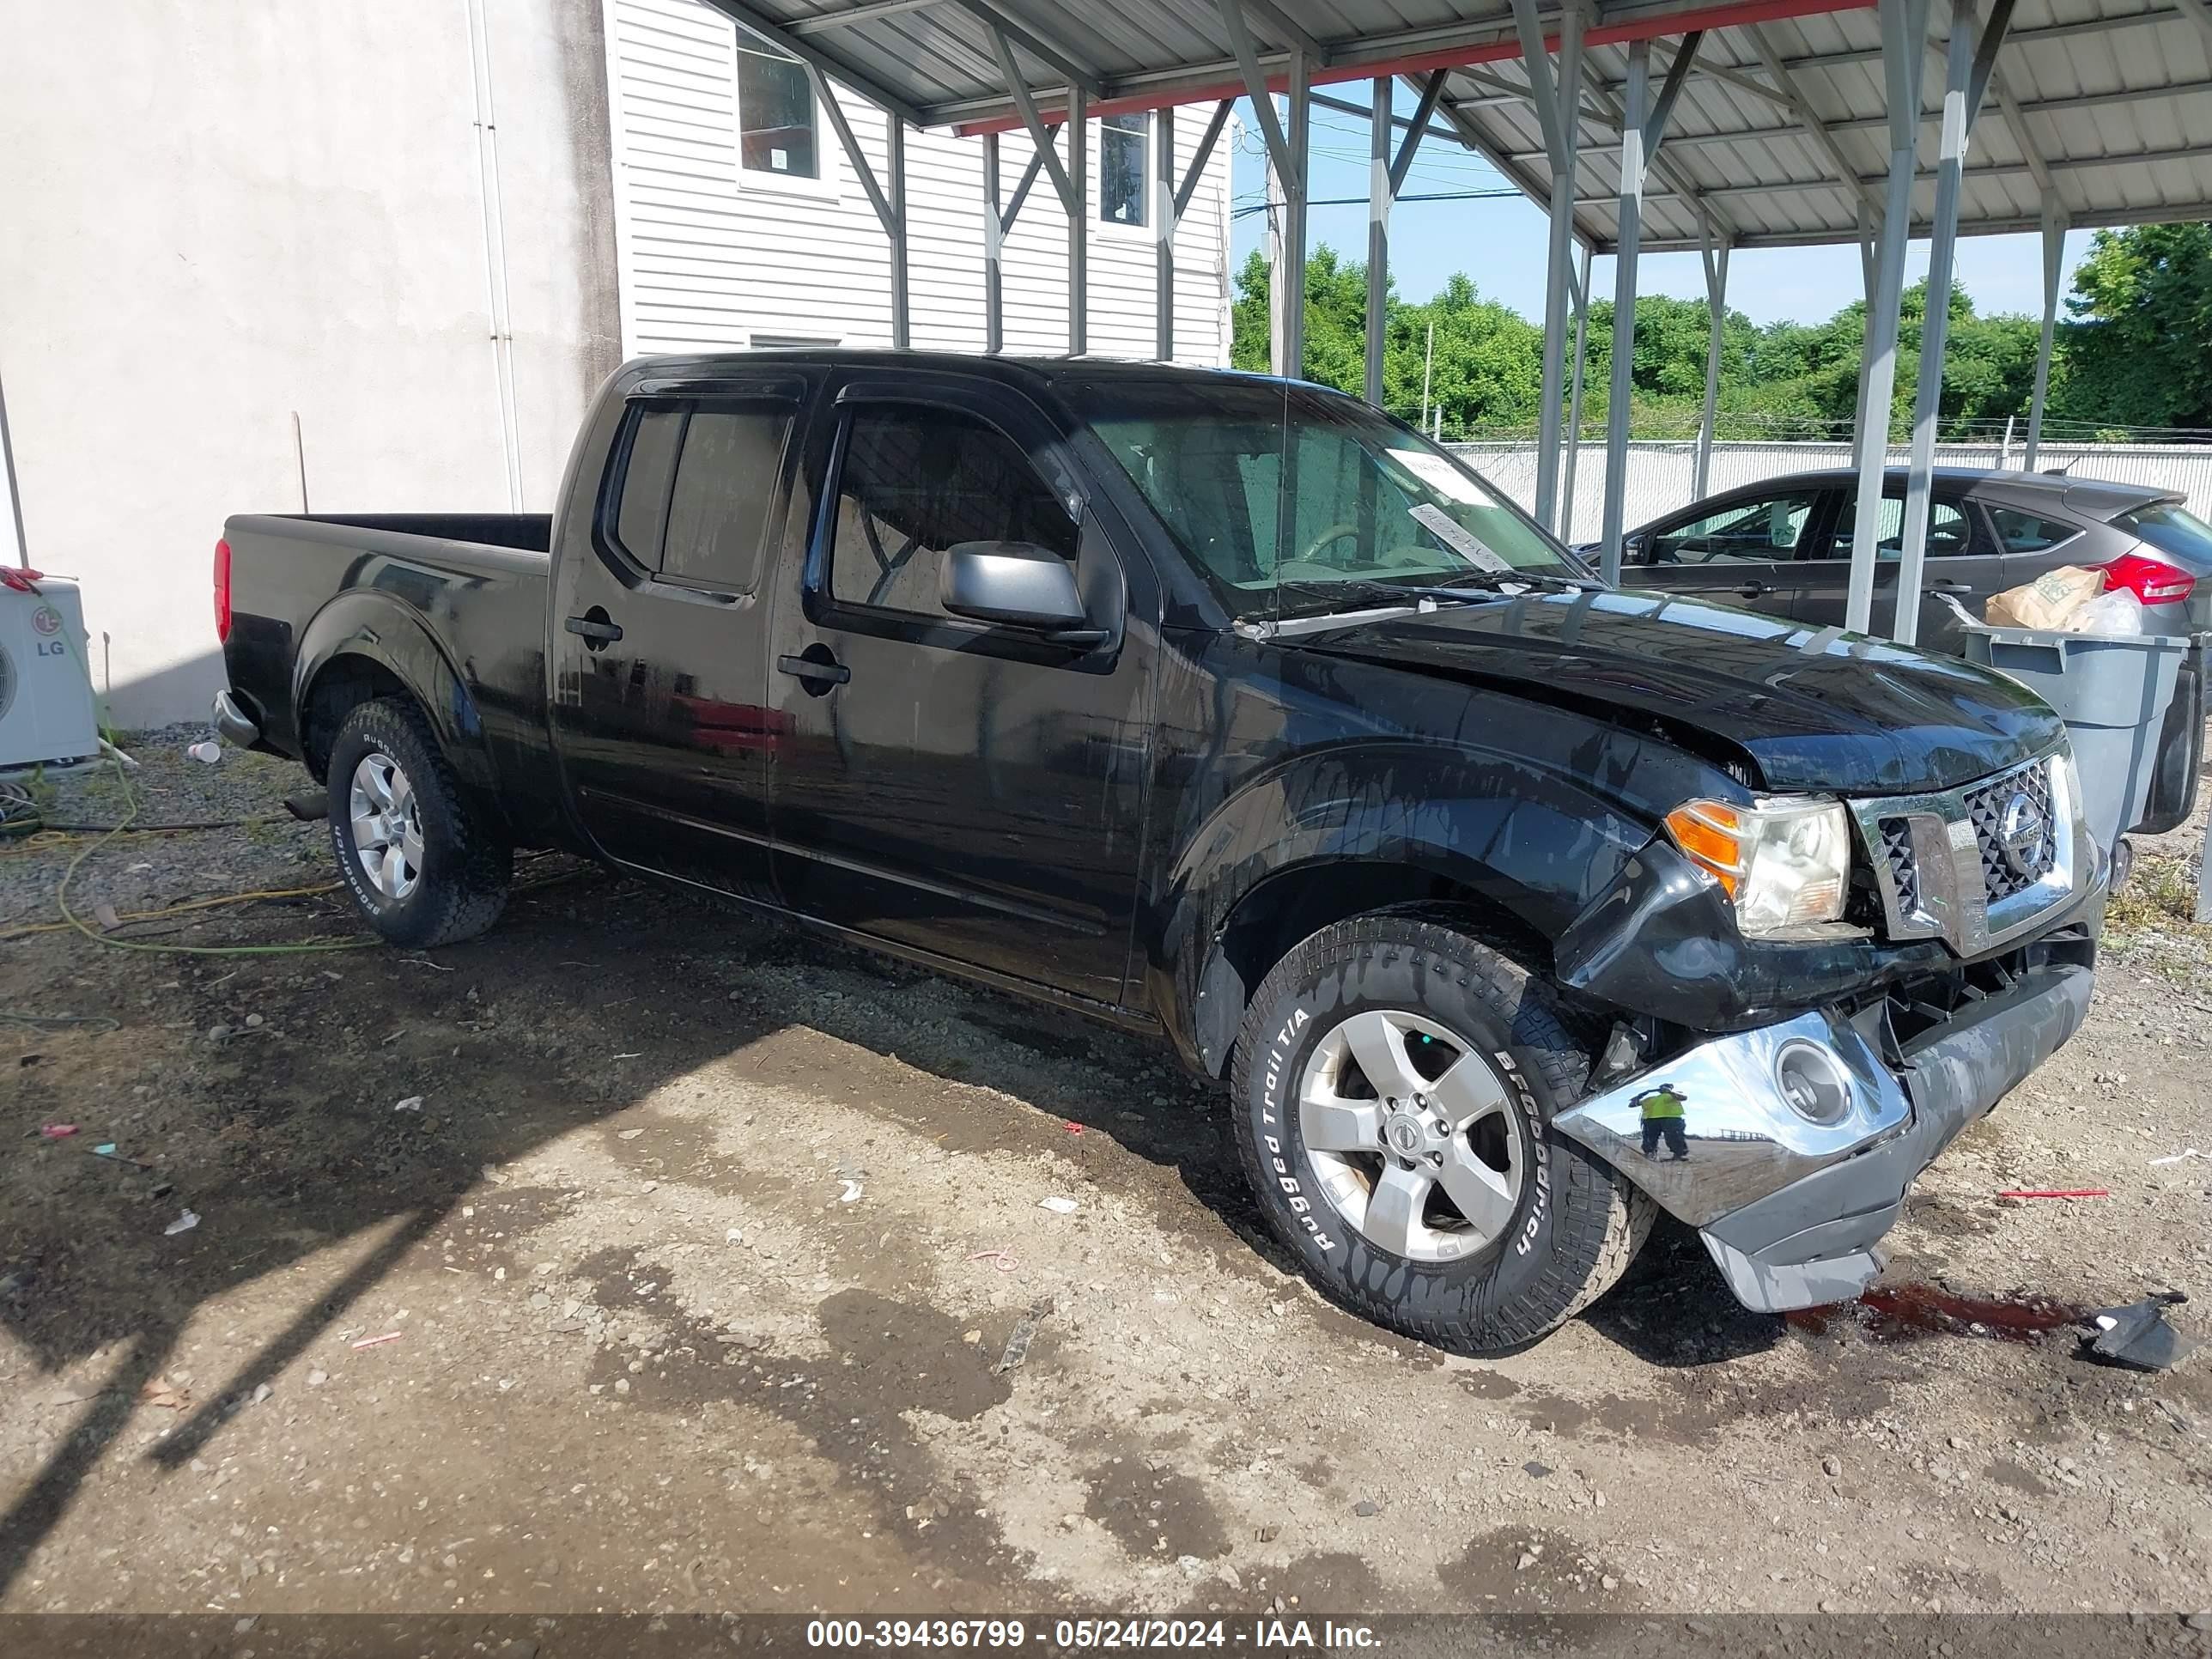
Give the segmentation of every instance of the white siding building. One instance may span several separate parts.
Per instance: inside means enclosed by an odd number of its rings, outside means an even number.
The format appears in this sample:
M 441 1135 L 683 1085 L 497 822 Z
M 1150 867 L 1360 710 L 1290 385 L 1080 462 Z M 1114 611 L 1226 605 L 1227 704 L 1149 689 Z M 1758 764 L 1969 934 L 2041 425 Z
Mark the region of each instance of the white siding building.
M 696 0 L 385 0 L 374 6 L 302 6 L 286 0 L 105 0 L 98 5 L 0 0 L 0 404 L 12 448 L 15 501 L 0 490 L 0 556 L 82 581 L 95 685 L 118 726 L 202 718 L 222 676 L 210 605 L 211 548 L 232 512 L 549 511 L 582 408 L 623 357 L 653 351 L 794 343 L 890 343 L 888 242 L 801 75 Z M 982 143 L 933 132 L 908 139 L 913 345 L 958 351 L 984 349 Z M 1104 141 L 1137 197 L 1101 187 L 1100 125 L 1091 128 L 1090 349 L 1108 356 L 1151 355 L 1154 290 L 1148 117 Z M 1066 223 L 1054 191 L 1040 180 L 1005 249 L 1006 349 L 1065 351 Z M 1226 362 L 1228 143 L 1197 188 L 1178 239 L 1178 359 Z M 853 94 L 842 100 L 866 153 L 882 168 L 884 121 Z M 1031 152 L 1019 133 L 1002 143 L 1008 193 Z M 1186 159 L 1203 119 L 1176 124 Z
M 624 353 L 803 343 L 882 347 L 890 344 L 890 250 L 876 214 L 799 71 L 697 0 L 604 0 Z M 919 349 L 985 349 L 983 143 L 935 131 L 907 137 L 911 343 Z M 1090 122 L 1086 168 L 1091 211 L 1088 349 L 1097 356 L 1150 357 L 1154 347 L 1156 182 L 1151 117 L 1131 117 L 1115 131 Z M 1230 135 L 1224 135 L 1177 229 L 1176 360 L 1210 367 L 1228 363 Z M 1067 223 L 1058 194 L 1040 178 L 1004 246 L 1006 349 L 1012 353 L 1060 354 L 1067 349 Z M 859 144 L 878 179 L 884 176 L 886 118 L 849 93 L 842 100 Z M 1009 198 L 1033 151 L 1024 132 L 1002 137 L 1001 190 Z M 1199 108 L 1175 122 L 1179 176 L 1194 151 L 1207 112 Z M 1101 144 L 1115 148 L 1113 177 L 1126 180 L 1134 161 L 1135 200 L 1110 185 Z

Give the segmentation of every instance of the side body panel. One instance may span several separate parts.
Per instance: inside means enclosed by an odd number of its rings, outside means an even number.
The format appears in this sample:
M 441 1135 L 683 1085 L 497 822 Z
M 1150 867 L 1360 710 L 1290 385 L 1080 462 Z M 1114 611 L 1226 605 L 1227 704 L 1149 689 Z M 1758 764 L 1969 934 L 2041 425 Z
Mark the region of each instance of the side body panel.
M 224 655 L 233 689 L 251 702 L 269 745 L 320 766 L 314 745 L 328 735 L 310 728 L 320 690 L 332 675 L 388 676 L 420 703 L 464 783 L 489 817 L 526 845 L 568 843 L 545 746 L 543 647 L 547 562 L 542 553 L 331 520 L 247 516 L 229 520 L 225 534 L 232 547 L 234 626 Z
M 1123 1002 L 1150 764 L 1160 603 L 1152 571 L 1111 503 L 1092 501 L 1091 482 L 1046 405 L 1004 388 L 931 372 L 837 374 L 808 434 L 804 477 L 815 492 L 810 530 L 796 509 L 787 518 L 789 549 L 776 593 L 769 702 L 778 719 L 769 784 L 778 887 L 793 908 L 866 936 L 1109 1006 Z M 836 601 L 827 581 L 837 525 L 841 435 L 851 409 L 919 410 L 937 405 L 987 422 L 1019 449 L 1079 526 L 1079 584 L 1108 637 L 1094 643 L 1054 644 L 1036 634 L 884 605 L 861 606 Z

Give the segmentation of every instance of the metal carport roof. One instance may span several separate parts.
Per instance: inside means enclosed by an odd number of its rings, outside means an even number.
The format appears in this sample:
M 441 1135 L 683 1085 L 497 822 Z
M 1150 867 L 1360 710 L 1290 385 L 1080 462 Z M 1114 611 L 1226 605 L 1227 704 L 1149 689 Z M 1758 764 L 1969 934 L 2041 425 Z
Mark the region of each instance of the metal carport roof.
M 1704 32 L 1647 185 L 1643 246 L 1652 251 L 1698 246 L 1701 211 L 1722 239 L 1738 247 L 1858 241 L 1863 205 L 1877 219 L 1889 153 L 1879 20 L 1866 0 L 1647 0 L 1597 5 L 1588 28 L 1575 235 L 1601 253 L 1614 246 L 1620 100 L 1629 42 Z M 2204 0 L 2019 0 L 1995 60 L 1989 103 L 1964 173 L 1960 234 L 2033 231 L 2053 204 L 2075 228 L 2212 217 L 2212 7 Z M 1071 85 L 1083 90 L 1089 116 L 1240 95 L 1246 90 L 1215 0 L 1125 0 L 1074 7 L 1024 0 L 711 0 L 721 9 L 915 124 L 996 131 L 1021 123 L 991 38 L 1000 31 L 1047 121 L 1065 112 Z M 1439 111 L 1449 128 L 1540 202 L 1548 197 L 1548 168 L 1510 4 L 1479 0 L 1249 0 L 1244 11 L 1263 66 L 1279 86 L 1289 52 L 1303 47 L 1315 87 L 1451 66 Z M 1943 90 L 1938 66 L 1923 93 L 1922 166 L 1933 166 Z M 1935 184 L 1924 175 L 1913 198 L 1916 226 L 1931 218 Z M 1539 9 L 1550 31 L 1557 7 Z

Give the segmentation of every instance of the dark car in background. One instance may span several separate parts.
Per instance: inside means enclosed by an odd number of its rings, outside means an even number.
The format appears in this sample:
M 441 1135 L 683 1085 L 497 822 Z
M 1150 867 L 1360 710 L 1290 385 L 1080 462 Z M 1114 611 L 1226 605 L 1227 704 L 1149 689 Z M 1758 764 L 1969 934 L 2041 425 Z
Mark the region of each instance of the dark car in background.
M 2185 495 L 2150 486 L 2072 478 L 2063 474 L 1937 467 L 1934 477 L 1917 642 L 1923 649 L 1966 655 L 1966 636 L 1946 595 L 1978 617 L 1989 597 L 2066 565 L 2109 567 L 2112 585 L 2130 586 L 2144 603 L 2147 630 L 2176 635 L 2212 629 L 2212 528 L 2184 508 Z M 1623 584 L 1717 600 L 1819 627 L 1844 625 L 1854 528 L 1856 471 L 1839 469 L 1785 475 L 1702 499 L 1624 537 Z M 2182 822 L 2192 808 L 2204 726 L 2204 678 L 2194 658 L 2184 665 L 2160 750 L 2160 769 L 2141 830 L 2157 834 Z M 1893 624 L 1906 471 L 1896 466 L 1886 474 L 1871 631 L 1887 635 Z

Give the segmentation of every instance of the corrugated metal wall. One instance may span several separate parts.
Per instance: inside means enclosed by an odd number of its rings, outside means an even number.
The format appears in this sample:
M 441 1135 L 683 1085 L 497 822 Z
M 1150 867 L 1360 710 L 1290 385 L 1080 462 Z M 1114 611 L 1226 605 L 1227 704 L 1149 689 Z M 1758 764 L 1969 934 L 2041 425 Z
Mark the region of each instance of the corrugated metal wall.
M 726 18 L 692 0 L 605 0 L 625 354 L 748 345 L 761 337 L 881 347 L 890 343 L 890 260 L 884 234 L 825 120 L 819 131 L 821 180 L 793 179 L 741 171 L 738 164 L 735 28 Z M 981 351 L 984 347 L 982 143 L 933 131 L 908 136 L 912 343 L 921 349 Z M 1176 361 L 1201 366 L 1227 363 L 1229 139 L 1225 135 L 1177 233 Z M 1006 246 L 1006 340 L 1009 351 L 1053 354 L 1066 349 L 1066 220 L 1048 179 L 1039 179 Z M 1097 222 L 1097 125 L 1091 124 L 1089 348 L 1097 355 L 1148 357 L 1153 348 L 1153 233 Z M 870 166 L 883 178 L 885 119 L 855 94 L 842 100 Z M 1001 191 L 1009 198 L 1033 151 L 1024 133 L 1002 140 Z M 1180 160 L 1187 166 L 1206 113 L 1194 108 L 1176 123 Z
M 2063 467 L 2080 478 L 2150 485 L 2180 491 L 2202 512 L 2212 499 L 2212 446 L 2094 445 L 2045 443 L 2038 459 L 2039 471 Z M 1723 442 L 1714 445 L 1706 494 L 1717 494 L 1766 478 L 1800 471 L 1853 465 L 1853 453 L 1846 444 L 1794 442 Z M 1694 445 L 1686 442 L 1652 441 L 1631 443 L 1625 524 L 1632 528 L 1686 504 L 1693 498 Z M 1532 441 L 1453 444 L 1480 472 L 1524 507 L 1534 505 L 1537 448 Z M 1565 538 L 1577 542 L 1594 541 L 1601 535 L 1607 461 L 1603 442 L 1585 441 L 1577 459 L 1572 517 Z M 1998 445 L 1939 445 L 1935 458 L 1938 465 L 1995 467 L 2000 461 Z M 1891 464 L 1903 466 L 1910 458 L 1906 446 L 1897 446 L 1888 454 Z M 2008 451 L 2006 465 L 2020 467 L 2022 453 L 2016 443 Z

